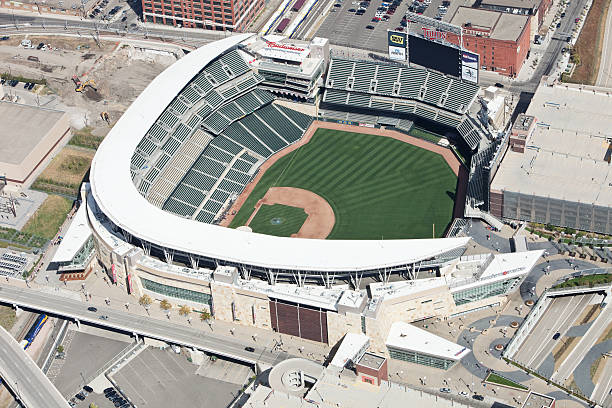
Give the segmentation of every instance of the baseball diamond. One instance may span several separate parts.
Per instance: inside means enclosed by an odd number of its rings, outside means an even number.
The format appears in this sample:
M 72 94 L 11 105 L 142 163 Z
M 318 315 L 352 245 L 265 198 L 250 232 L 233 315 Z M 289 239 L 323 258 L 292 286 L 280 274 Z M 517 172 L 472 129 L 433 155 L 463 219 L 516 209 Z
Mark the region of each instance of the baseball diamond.
M 294 187 L 311 191 L 324 198 L 332 207 L 335 217 L 335 224 L 327 239 L 393 239 L 442 237 L 452 218 L 457 177 L 441 155 L 389 137 L 330 129 L 318 129 L 308 143 L 279 159 L 263 174 L 251 192 L 244 192 L 249 195 L 230 224 L 233 228 L 246 224 L 258 202 L 271 187 Z M 275 213 L 267 213 L 273 219 Z

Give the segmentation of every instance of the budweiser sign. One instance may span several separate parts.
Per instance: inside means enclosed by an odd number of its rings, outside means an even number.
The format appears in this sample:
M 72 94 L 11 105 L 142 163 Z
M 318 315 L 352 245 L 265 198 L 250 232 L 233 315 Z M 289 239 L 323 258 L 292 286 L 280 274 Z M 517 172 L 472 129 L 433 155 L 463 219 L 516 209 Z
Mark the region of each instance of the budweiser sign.
M 447 32 L 442 32 L 435 29 L 430 28 L 422 27 L 424 37 L 427 39 L 432 40 L 438 40 L 443 39 L 444 41 L 447 37 Z

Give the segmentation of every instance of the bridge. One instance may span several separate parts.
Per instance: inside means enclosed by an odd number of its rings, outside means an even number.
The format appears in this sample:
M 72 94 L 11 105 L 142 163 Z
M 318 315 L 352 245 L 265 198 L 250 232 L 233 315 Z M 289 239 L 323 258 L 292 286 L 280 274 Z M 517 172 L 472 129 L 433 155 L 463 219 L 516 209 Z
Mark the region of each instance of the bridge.
M 42 371 L 17 342 L 4 328 L 0 327 L 0 367 L 0 375 L 3 379 L 5 385 L 13 391 L 13 393 L 21 403 L 27 407 L 32 408 L 44 407 L 49 408 L 69 408 L 68 403 Z
M 271 366 L 292 356 L 284 352 L 275 351 L 265 345 L 249 344 L 255 351 L 248 351 L 238 338 L 217 333 L 207 333 L 194 327 L 188 327 L 168 321 L 150 318 L 125 311 L 116 310 L 109 307 L 97 307 L 98 311 L 94 313 L 87 310 L 90 304 L 51 293 L 40 292 L 32 289 L 3 286 L 0 289 L 0 302 L 10 305 L 66 318 L 80 323 L 82 322 L 139 336 L 151 338 L 205 352 L 249 364 L 263 366 Z M 101 316 L 107 317 L 102 320 Z

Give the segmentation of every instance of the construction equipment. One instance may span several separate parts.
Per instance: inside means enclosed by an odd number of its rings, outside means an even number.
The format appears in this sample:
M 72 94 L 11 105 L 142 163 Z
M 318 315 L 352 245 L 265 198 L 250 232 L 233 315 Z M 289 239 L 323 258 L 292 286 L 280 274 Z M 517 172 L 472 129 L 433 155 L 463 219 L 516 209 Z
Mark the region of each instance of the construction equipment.
M 77 92 L 83 92 L 87 87 L 91 87 L 94 91 L 97 91 L 96 85 L 94 81 L 90 79 L 86 81 L 81 83 L 78 85 L 77 86 L 75 90 Z
M 104 120 L 109 125 L 110 125 L 110 121 L 109 114 L 107 112 L 103 111 L 100 115 L 103 121 Z
M 72 77 L 72 81 L 75 83 L 75 87 L 78 88 L 81 86 L 81 82 L 79 78 L 76 75 Z

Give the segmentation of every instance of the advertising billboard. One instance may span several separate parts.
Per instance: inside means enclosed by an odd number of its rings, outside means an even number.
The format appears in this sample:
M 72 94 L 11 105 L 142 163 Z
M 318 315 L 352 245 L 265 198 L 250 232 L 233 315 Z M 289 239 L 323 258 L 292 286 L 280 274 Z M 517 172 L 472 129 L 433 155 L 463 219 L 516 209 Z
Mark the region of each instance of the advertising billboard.
M 463 50 L 461 60 L 462 65 L 462 69 L 461 78 L 466 81 L 478 84 L 479 55 L 475 53 L 469 51 Z
M 389 59 L 397 61 L 406 61 L 407 57 L 406 52 L 407 42 L 406 33 L 395 31 L 388 31 L 388 41 Z
M 408 37 L 408 53 L 410 62 L 445 74 L 457 77 L 461 77 L 461 52 L 457 47 L 448 43 L 446 44 L 429 40 L 423 37 L 410 34 Z

